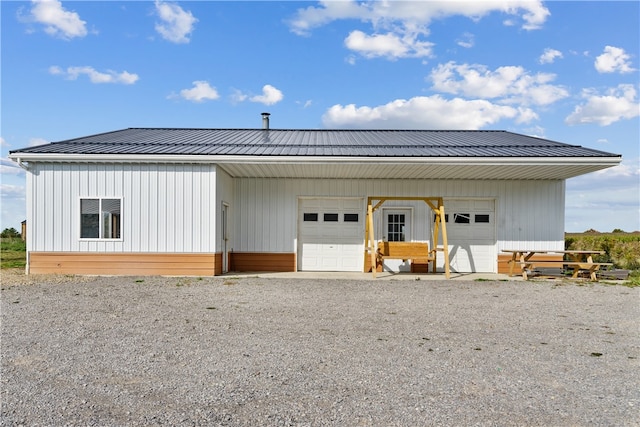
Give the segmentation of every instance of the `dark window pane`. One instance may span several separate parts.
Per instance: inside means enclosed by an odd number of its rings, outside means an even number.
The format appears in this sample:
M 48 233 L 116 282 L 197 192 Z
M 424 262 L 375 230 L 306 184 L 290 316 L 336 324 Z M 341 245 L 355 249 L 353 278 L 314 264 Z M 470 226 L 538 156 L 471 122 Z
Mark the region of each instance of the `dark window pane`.
M 359 216 L 356 212 L 356 214 L 346 214 L 345 212 L 344 217 L 344 222 L 358 222 L 359 218 Z
M 81 199 L 80 203 L 81 211 L 81 231 L 80 238 L 99 238 L 100 217 L 99 212 L 99 199 Z
M 103 220 L 102 238 L 120 238 L 120 213 L 121 201 L 118 199 L 103 199 L 101 202 L 101 209 Z
M 318 214 L 316 213 L 304 213 L 303 216 L 303 220 L 306 221 L 314 222 L 318 221 Z
M 488 214 L 476 214 L 475 217 L 475 222 L 478 223 L 489 223 L 490 221 L 490 215 Z
M 327 222 L 338 222 L 339 218 L 339 215 L 336 213 L 325 213 L 324 216 L 324 221 Z
M 470 215 L 467 213 L 455 213 L 454 216 L 454 223 L 463 224 L 469 224 L 470 222 Z

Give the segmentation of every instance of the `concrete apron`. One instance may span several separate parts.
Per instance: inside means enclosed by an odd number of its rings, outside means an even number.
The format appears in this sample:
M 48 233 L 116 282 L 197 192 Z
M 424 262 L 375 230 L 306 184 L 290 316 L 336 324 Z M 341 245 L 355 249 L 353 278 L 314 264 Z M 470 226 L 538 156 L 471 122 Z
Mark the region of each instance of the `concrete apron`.
M 415 280 L 448 281 L 443 273 L 427 274 L 383 272 L 377 273 L 375 279 L 371 273 L 351 272 L 302 272 L 246 272 L 236 273 L 232 272 L 224 274 L 223 277 L 256 277 L 267 278 L 306 279 L 359 280 L 367 281 L 376 280 Z M 494 281 L 523 281 L 522 276 L 518 276 L 510 277 L 505 274 L 489 273 L 457 273 L 451 272 L 449 280 L 460 281 L 475 281 L 479 280 Z

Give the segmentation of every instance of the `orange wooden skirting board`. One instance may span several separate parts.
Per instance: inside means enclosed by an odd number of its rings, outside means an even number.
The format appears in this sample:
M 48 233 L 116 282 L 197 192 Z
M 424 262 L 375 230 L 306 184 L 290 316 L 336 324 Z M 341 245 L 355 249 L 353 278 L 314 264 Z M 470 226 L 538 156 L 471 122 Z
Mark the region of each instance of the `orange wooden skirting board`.
M 512 256 L 511 254 L 498 254 L 498 274 L 509 274 L 509 269 L 510 267 L 508 261 L 511 260 Z M 554 261 L 561 261 L 564 257 L 561 255 L 536 254 L 530 259 L 533 261 L 543 261 L 547 260 Z M 537 267 L 545 267 L 545 263 L 536 264 Z M 549 264 L 548 267 L 558 267 L 558 264 Z M 516 265 L 515 271 L 520 271 L 519 265 Z
M 183 276 L 211 276 L 221 273 L 221 254 L 207 253 L 89 253 L 67 252 L 30 252 L 29 257 L 30 261 L 29 274 L 67 274 L 90 275 L 160 275 Z
M 296 271 L 296 253 L 272 253 L 250 252 L 233 252 L 229 254 L 229 270 L 238 272 L 249 271 L 291 272 Z

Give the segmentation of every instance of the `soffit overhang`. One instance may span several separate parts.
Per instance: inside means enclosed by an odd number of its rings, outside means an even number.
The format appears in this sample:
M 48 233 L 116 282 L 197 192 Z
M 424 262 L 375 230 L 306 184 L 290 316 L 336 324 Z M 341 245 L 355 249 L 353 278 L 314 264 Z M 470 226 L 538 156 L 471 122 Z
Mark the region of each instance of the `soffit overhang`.
M 131 155 L 103 154 L 97 155 L 75 154 L 35 153 L 12 153 L 9 158 L 28 168 L 29 163 L 61 163 L 182 164 L 215 164 L 233 177 L 252 178 L 299 178 L 332 179 L 469 179 L 496 180 L 562 180 L 590 173 L 618 165 L 621 161 L 621 156 L 575 157 L 386 157 L 268 156 L 214 156 L 192 155 Z

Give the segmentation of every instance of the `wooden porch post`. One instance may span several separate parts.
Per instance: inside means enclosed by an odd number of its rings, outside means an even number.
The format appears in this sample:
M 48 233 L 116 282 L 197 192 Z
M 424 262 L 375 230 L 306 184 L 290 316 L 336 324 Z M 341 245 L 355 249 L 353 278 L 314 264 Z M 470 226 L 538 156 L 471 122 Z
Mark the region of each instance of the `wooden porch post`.
M 377 270 L 376 261 L 375 244 L 374 240 L 373 217 L 373 210 L 370 199 L 369 199 L 367 215 L 368 235 L 368 243 L 370 259 L 370 263 L 372 268 L 372 275 L 375 279 Z
M 440 217 L 442 225 L 443 245 L 444 258 L 445 266 L 445 275 L 448 280 L 450 277 L 450 264 L 448 246 L 448 241 L 446 229 L 446 220 L 444 205 L 441 198 L 439 201 L 439 209 Z

